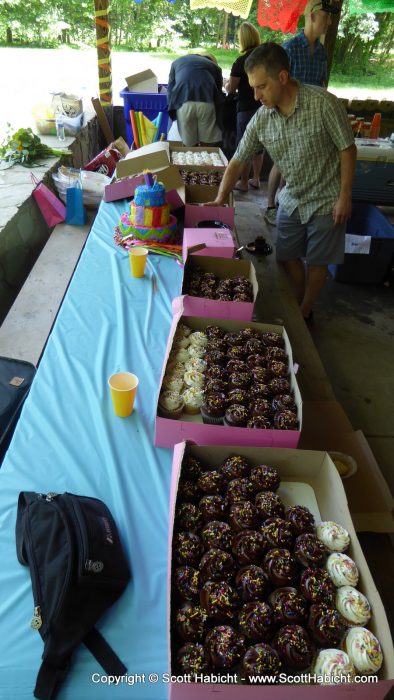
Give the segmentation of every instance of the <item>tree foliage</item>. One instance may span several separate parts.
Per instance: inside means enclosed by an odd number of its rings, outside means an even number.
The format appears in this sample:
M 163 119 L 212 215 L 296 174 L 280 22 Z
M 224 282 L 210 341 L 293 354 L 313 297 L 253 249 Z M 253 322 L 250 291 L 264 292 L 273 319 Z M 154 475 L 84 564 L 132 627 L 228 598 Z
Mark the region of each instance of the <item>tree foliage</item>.
M 132 50 L 168 49 L 178 51 L 200 46 L 213 48 L 223 46 L 235 48 L 237 29 L 243 20 L 214 9 L 191 11 L 189 0 L 177 0 L 173 3 L 162 0 L 144 0 L 138 4 L 130 0 L 111 0 L 111 24 L 112 46 Z M 62 41 L 93 46 L 95 42 L 94 0 L 30 0 L 3 0 L 0 5 L 0 42 L 7 43 L 52 46 Z M 394 38 L 393 13 L 381 13 L 349 14 L 348 0 L 344 0 L 334 56 L 334 66 L 346 72 L 357 66 L 359 72 L 370 70 L 374 60 L 382 64 L 390 60 L 390 51 Z M 262 41 L 274 40 L 281 43 L 290 36 L 257 25 L 257 0 L 253 0 L 249 19 L 259 30 Z

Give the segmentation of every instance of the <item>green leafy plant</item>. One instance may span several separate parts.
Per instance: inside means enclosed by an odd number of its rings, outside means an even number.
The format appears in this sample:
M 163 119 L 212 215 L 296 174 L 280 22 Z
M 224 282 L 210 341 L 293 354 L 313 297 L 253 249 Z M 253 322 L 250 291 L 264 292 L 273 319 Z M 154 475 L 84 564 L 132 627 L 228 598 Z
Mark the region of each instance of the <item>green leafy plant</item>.
M 22 128 L 12 134 L 11 131 L 11 124 L 2 143 L 0 143 L 0 157 L 1 163 L 0 168 L 4 169 L 16 164 L 19 164 L 26 167 L 33 167 L 38 165 L 37 160 L 51 156 L 71 155 L 71 151 L 67 149 L 49 147 L 41 142 L 40 138 L 34 134 L 31 128 L 26 129 Z

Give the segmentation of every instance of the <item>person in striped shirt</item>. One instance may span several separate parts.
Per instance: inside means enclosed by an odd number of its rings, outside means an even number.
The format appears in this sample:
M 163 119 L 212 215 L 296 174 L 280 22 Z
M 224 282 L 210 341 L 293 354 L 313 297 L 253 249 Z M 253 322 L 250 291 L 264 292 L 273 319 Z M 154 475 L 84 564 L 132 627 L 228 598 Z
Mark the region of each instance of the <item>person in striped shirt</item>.
M 227 167 L 214 204 L 223 205 L 238 179 L 244 165 L 264 145 L 273 161 L 277 164 L 286 182 L 280 193 L 277 226 L 277 260 L 283 263 L 293 283 L 303 316 L 306 320 L 310 319 L 313 306 L 326 280 L 328 264 L 343 263 L 346 222 L 351 213 L 351 193 L 357 153 L 353 135 L 345 109 L 336 97 L 322 88 L 302 84 L 290 77 L 289 58 L 284 48 L 274 42 L 267 42 L 253 50 L 245 63 L 245 69 L 255 96 L 262 105 L 247 126 L 244 135 Z

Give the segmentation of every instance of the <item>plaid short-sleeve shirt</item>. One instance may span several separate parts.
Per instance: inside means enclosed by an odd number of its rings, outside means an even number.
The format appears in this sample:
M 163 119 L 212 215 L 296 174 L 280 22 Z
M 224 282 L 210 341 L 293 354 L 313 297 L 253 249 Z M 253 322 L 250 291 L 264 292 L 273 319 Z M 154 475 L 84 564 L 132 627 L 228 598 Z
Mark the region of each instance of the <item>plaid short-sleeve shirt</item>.
M 338 197 L 340 190 L 340 152 L 354 144 L 354 138 L 345 109 L 342 104 L 334 95 L 319 87 L 298 84 L 299 88 L 294 109 L 290 115 L 284 116 L 275 108 L 261 107 L 250 121 L 234 155 L 234 159 L 244 162 L 264 146 L 284 177 L 286 185 L 280 193 L 279 200 L 289 216 L 298 207 L 302 223 L 306 222 L 315 214 L 329 214 Z
M 325 48 L 318 39 L 315 41 L 313 55 L 311 55 L 309 43 L 303 31 L 301 31 L 298 35 L 283 44 L 283 48 L 287 51 L 290 63 L 290 75 L 302 83 L 307 84 L 322 86 L 327 83 L 327 56 Z

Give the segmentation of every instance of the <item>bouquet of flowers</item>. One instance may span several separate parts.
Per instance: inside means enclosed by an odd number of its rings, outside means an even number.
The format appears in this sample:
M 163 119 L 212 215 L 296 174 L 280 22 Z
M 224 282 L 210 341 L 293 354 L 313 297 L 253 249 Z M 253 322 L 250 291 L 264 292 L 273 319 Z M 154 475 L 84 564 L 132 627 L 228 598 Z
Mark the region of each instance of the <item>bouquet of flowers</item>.
M 22 128 L 12 134 L 10 124 L 9 129 L 5 138 L 0 144 L 0 169 L 5 169 L 17 164 L 30 168 L 39 165 L 38 160 L 51 156 L 71 155 L 71 151 L 63 148 L 52 148 L 42 143 L 39 137 L 33 133 L 31 128 L 26 129 Z

